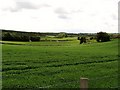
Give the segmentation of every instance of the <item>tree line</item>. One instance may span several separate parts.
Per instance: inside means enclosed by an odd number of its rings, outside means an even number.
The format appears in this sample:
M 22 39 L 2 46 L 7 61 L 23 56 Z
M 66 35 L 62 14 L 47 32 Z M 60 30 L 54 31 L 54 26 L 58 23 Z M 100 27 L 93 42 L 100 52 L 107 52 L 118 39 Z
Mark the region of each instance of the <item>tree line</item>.
M 2 39 L 2 40 L 7 41 L 40 41 L 40 35 L 38 34 L 25 32 L 20 32 L 14 31 L 16 32 L 12 31 L 2 31 L 2 37 L 1 35 Z
M 96 39 L 97 42 L 106 42 L 112 40 L 110 39 L 120 38 L 120 34 L 115 35 L 117 34 L 109 34 L 105 32 L 99 32 L 93 37 L 94 36 L 90 36 L 90 40 L 95 39 Z M 81 36 L 83 37 L 78 37 L 78 40 L 80 40 L 80 44 L 88 42 L 87 41 L 86 36 Z
M 96 39 L 97 42 L 103 42 L 110 41 L 110 39 L 116 38 L 120 38 L 120 34 L 109 34 L 105 32 L 91 33 L 77 33 L 79 34 L 75 33 L 77 34 L 73 33 L 67 33 L 63 32 L 57 33 L 48 33 L 32 32 L 24 32 L 20 31 L 6 30 L 1 30 L 0 28 L 0 40 L 9 41 L 39 41 L 43 40 L 40 38 L 46 38 L 44 37 L 51 35 L 49 36 L 53 36 L 57 38 L 61 38 L 72 37 L 78 37 L 78 40 L 80 40 L 80 44 L 85 43 L 87 42 L 87 38 L 90 37 L 89 39 L 92 40 L 92 39 Z
M 0 29 L 0 40 L 9 41 L 41 41 L 41 38 L 44 38 L 48 36 L 55 36 L 57 38 L 72 37 L 76 36 L 79 34 L 69 33 L 62 32 L 58 33 L 54 33 L 50 32 L 52 33 L 47 33 L 33 32 L 26 32 L 20 31 L 8 30 L 4 30 Z

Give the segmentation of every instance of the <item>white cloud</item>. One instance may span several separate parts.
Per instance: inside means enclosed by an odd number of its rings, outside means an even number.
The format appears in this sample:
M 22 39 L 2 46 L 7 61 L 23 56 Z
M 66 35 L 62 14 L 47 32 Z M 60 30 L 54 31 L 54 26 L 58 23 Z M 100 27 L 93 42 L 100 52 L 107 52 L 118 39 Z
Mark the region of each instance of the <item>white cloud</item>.
M 118 6 L 118 0 L 0 0 L 0 28 L 9 29 L 26 31 L 49 32 L 62 32 L 60 31 L 69 32 L 96 32 L 101 31 L 112 32 L 116 32 L 118 31 L 117 27 L 118 25 L 117 21 L 118 17 L 118 9 L 117 4 Z

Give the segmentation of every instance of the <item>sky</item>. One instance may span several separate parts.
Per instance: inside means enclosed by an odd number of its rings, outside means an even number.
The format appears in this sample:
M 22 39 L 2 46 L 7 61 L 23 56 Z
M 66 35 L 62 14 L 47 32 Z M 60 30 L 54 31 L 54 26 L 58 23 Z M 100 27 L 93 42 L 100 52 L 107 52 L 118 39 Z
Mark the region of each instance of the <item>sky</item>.
M 0 0 L 0 29 L 4 29 L 21 31 L 36 32 L 60 32 L 79 33 L 98 33 L 96 32 L 103 31 L 109 33 L 117 33 L 118 31 L 118 4 L 119 0 Z

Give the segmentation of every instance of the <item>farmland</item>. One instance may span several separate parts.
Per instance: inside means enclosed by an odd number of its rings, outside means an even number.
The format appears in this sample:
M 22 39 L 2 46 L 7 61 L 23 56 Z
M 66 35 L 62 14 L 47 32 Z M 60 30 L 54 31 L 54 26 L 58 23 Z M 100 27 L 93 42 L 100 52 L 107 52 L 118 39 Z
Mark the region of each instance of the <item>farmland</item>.
M 81 44 L 80 45 L 78 40 L 64 41 L 60 41 L 54 42 L 56 41 L 36 42 L 15 42 L 5 41 L 2 45 L 2 84 L 3 88 L 78 88 L 80 87 L 79 83 L 80 79 L 80 77 L 85 77 L 89 78 L 89 88 L 114 88 L 118 87 L 118 40 L 114 39 L 109 42 L 99 43 L 98 43 L 94 41 L 91 43 Z

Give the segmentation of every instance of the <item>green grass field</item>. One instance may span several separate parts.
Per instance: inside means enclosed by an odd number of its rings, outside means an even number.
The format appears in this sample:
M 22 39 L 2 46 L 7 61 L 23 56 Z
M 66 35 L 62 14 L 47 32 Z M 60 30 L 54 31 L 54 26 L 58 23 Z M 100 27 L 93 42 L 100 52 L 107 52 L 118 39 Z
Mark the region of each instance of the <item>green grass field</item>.
M 89 88 L 113 88 L 118 87 L 118 41 L 117 39 L 109 42 L 101 43 L 94 42 L 85 44 L 79 44 L 79 41 L 75 40 L 71 41 L 60 42 L 3 42 L 6 44 L 2 44 L 2 84 L 3 88 L 80 88 L 80 77 L 84 77 L 89 78 Z

